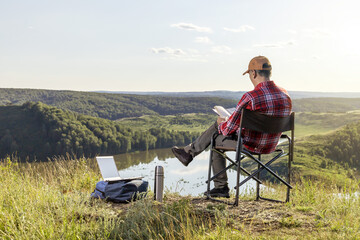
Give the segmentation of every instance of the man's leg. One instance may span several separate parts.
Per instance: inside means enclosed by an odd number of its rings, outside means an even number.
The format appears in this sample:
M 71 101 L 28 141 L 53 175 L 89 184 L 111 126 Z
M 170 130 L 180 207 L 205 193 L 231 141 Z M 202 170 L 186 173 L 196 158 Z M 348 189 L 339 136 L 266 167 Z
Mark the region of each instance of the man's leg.
M 213 124 L 205 131 L 192 143 L 183 148 L 179 148 L 175 146 L 171 149 L 175 156 L 184 166 L 188 166 L 188 164 L 192 161 L 195 156 L 199 154 L 203 151 L 210 145 L 212 136 L 218 131 L 217 128 L 217 121 Z
M 224 197 L 228 198 L 230 197 L 229 192 L 229 190 L 227 182 L 228 178 L 227 177 L 226 171 L 224 171 L 224 172 L 215 178 L 214 181 L 215 188 L 211 189 L 209 193 L 205 192 L 205 195 L 209 194 L 212 197 Z M 226 167 L 226 159 L 220 154 L 216 152 L 213 152 L 212 159 L 212 167 L 214 175 L 218 173 Z
M 213 124 L 205 131 L 192 143 L 184 147 L 185 152 L 190 154 L 193 157 L 197 156 L 199 154 L 203 151 L 210 145 L 212 137 L 213 137 L 214 133 L 218 132 L 218 126 L 216 122 Z
M 226 167 L 226 159 L 220 154 L 214 151 L 212 156 L 213 160 L 212 163 L 212 167 L 214 175 L 215 175 Z M 225 170 L 224 172 L 214 179 L 214 184 L 215 188 L 222 188 L 227 187 L 227 182 L 228 180 L 227 175 Z

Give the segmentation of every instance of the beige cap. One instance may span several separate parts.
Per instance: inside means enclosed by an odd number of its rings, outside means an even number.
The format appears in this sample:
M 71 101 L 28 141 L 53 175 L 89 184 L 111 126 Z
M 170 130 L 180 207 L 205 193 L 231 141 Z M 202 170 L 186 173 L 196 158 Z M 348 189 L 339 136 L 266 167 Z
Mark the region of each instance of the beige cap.
M 248 74 L 250 70 L 271 70 L 272 68 L 270 62 L 266 57 L 262 56 L 256 56 L 258 57 L 254 57 L 250 62 L 248 68 L 248 70 L 242 74 L 245 75 L 247 72 Z

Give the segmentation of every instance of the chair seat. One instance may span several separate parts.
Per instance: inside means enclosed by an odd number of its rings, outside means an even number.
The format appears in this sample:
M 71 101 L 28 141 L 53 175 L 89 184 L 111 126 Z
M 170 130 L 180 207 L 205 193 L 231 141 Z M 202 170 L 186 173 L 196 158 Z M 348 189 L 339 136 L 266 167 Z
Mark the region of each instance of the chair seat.
M 215 140 L 215 149 L 223 150 L 228 151 L 236 151 L 237 143 L 237 141 L 236 136 L 230 136 L 218 135 Z
M 237 141 L 236 136 L 226 136 L 220 135 L 216 137 L 215 142 L 215 149 L 227 151 L 236 151 L 237 143 Z M 286 137 L 282 137 L 279 141 L 277 145 L 278 147 L 282 145 L 283 143 L 287 143 L 287 139 L 283 139 Z M 258 154 L 248 150 L 247 151 L 253 154 Z M 246 149 L 244 146 L 242 147 L 245 149 Z

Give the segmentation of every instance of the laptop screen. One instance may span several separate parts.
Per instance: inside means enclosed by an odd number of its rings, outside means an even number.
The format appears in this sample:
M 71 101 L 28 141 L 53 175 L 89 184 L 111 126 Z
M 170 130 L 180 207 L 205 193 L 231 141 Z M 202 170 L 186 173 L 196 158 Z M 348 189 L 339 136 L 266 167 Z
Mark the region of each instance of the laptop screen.
M 119 177 L 119 174 L 113 157 L 111 156 L 102 156 L 100 157 L 96 157 L 98 164 L 100 170 L 102 175 L 103 179 L 110 178 Z

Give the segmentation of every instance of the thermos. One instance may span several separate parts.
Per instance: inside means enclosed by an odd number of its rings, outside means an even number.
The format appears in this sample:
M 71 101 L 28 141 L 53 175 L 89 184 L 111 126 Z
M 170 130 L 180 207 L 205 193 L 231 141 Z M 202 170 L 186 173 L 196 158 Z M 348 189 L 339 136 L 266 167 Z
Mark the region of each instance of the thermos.
M 163 198 L 164 177 L 164 170 L 162 166 L 156 166 L 155 169 L 154 189 L 154 200 L 159 201 L 157 202 L 162 202 Z

